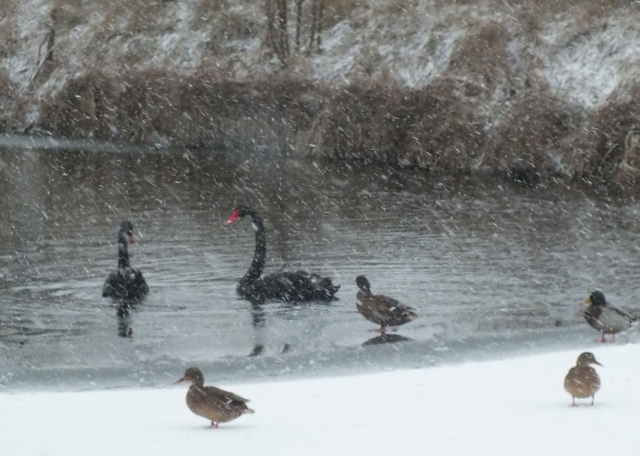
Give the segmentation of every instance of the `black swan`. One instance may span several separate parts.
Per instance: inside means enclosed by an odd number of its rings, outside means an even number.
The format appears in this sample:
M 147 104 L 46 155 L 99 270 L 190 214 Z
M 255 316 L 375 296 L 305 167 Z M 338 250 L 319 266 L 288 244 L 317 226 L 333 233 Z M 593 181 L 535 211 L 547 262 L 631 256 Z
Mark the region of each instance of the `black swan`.
M 134 302 L 139 301 L 145 297 L 149 290 L 148 286 L 141 272 L 130 267 L 128 248 L 128 243 L 134 244 L 133 231 L 133 226 L 131 221 L 122 221 L 118 235 L 118 270 L 110 273 L 103 287 L 102 297 L 110 297 L 118 299 L 125 302 Z
M 356 283 L 359 289 L 356 298 L 356 306 L 358 310 L 367 320 L 380 325 L 380 331 L 384 336 L 387 326 L 397 326 L 402 325 L 416 319 L 418 316 L 413 308 L 404 305 L 392 298 L 382 295 L 372 295 L 370 288 L 370 284 L 368 280 L 365 276 L 357 276 Z
M 266 259 L 266 239 L 263 221 L 255 210 L 247 206 L 242 205 L 235 209 L 227 223 L 227 226 L 246 216 L 251 218 L 256 240 L 254 258 L 247 272 L 237 285 L 237 291 L 239 295 L 255 303 L 260 303 L 266 300 L 279 300 L 287 302 L 328 301 L 335 299 L 335 294 L 341 286 L 332 284 L 331 279 L 307 272 L 303 270 L 295 271 L 287 271 L 283 269 L 261 278 Z

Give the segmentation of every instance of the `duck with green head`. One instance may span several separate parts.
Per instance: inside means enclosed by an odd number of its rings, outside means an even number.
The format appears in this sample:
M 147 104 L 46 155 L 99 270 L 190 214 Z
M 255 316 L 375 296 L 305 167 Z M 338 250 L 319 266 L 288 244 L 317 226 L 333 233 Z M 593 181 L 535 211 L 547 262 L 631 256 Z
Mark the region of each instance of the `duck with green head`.
M 584 302 L 585 307 L 583 314 L 588 324 L 597 330 L 601 332 L 602 336 L 599 342 L 606 342 L 605 334 L 612 334 L 611 340 L 613 343 L 616 334 L 627 330 L 636 322 L 637 318 L 633 317 L 623 310 L 608 303 L 603 292 L 599 290 L 595 290 Z

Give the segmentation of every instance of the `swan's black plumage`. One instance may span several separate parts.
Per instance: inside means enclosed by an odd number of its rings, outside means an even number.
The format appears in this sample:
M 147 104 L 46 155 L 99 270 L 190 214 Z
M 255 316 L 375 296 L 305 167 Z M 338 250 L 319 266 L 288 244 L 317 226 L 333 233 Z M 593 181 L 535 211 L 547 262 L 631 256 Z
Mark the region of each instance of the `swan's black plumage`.
M 263 221 L 256 211 L 245 205 L 237 207 L 226 224 L 230 224 L 246 216 L 250 217 L 255 231 L 256 241 L 254 258 L 247 272 L 237 285 L 237 291 L 239 295 L 253 302 L 258 303 L 268 300 L 279 300 L 287 302 L 328 301 L 335 299 L 335 294 L 341 286 L 333 284 L 330 278 L 323 277 L 303 270 L 290 271 L 283 268 L 267 276 L 261 277 L 266 259 L 266 239 Z
M 128 243 L 133 243 L 133 226 L 131 222 L 127 220 L 121 223 L 120 229 L 118 235 L 118 269 L 110 273 L 103 287 L 102 297 L 111 297 L 126 302 L 135 302 L 139 301 L 145 297 L 149 290 L 148 286 L 141 272 L 138 270 L 131 268 L 128 251 Z

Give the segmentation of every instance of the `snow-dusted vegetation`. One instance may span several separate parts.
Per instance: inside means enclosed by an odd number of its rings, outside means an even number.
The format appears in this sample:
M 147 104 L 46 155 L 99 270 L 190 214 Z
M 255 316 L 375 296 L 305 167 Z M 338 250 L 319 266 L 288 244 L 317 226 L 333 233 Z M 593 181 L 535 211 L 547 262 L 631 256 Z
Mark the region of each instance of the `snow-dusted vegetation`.
M 0 96 L 4 131 L 27 132 L 43 130 L 57 135 L 203 147 L 243 146 L 343 162 L 417 167 L 444 173 L 493 173 L 528 181 L 551 179 L 614 183 L 624 186 L 638 179 L 637 74 L 640 12 L 636 3 L 612 0 L 538 2 L 533 0 L 483 1 L 424 0 L 346 0 L 260 1 L 198 0 L 186 1 L 4 0 L 0 25 Z

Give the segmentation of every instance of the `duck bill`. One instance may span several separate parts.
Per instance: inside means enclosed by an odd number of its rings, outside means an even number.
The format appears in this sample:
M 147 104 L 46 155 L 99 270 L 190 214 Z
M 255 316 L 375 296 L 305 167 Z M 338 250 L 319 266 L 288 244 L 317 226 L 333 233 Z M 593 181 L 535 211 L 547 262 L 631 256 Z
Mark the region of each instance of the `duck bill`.
M 584 301 L 583 302 L 584 305 L 588 305 L 591 304 L 591 297 L 589 297 Z
M 604 367 L 603 365 L 596 360 L 594 358 L 593 363 L 594 364 L 596 364 L 600 366 Z
M 173 384 L 177 384 L 187 381 L 186 377 L 183 377 L 179 379 Z
M 235 210 L 237 211 L 234 211 L 230 218 L 227 220 L 226 225 L 229 225 L 235 222 L 239 219 L 239 214 L 240 210 Z

